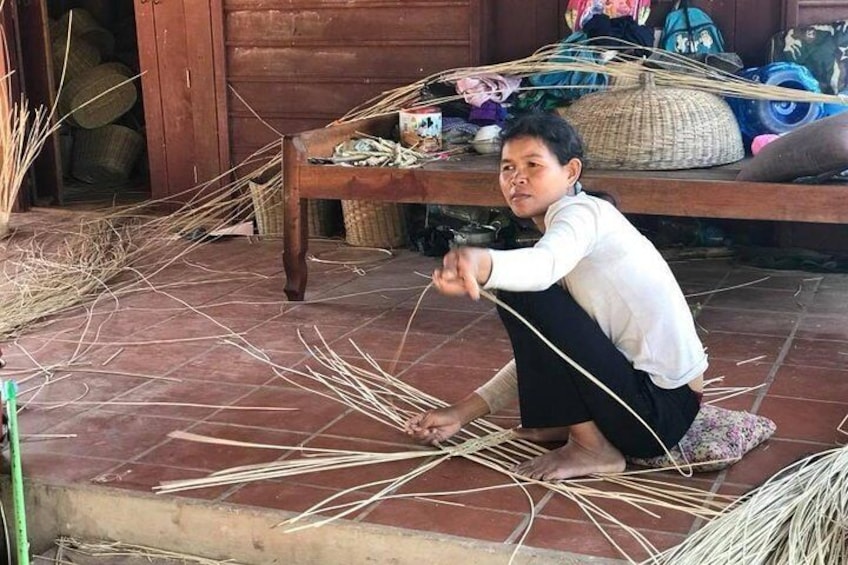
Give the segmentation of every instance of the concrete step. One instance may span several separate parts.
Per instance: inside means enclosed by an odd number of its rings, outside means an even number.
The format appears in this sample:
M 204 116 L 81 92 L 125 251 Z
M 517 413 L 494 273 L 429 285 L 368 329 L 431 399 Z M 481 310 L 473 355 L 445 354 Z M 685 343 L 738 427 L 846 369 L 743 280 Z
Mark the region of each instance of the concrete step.
M 230 560 L 246 565 L 316 565 L 382 563 L 395 565 L 448 564 L 478 565 L 508 564 L 515 546 L 438 534 L 342 520 L 289 534 L 274 526 L 293 515 L 287 512 L 110 488 L 99 485 L 56 485 L 28 482 L 26 486 L 27 518 L 33 555 L 51 550 L 60 535 L 82 540 L 112 540 L 187 554 L 220 561 Z M 517 565 L 567 565 L 581 563 L 608 565 L 621 561 L 583 556 L 569 553 L 524 547 L 519 550 L 512 562 Z M 10 491 L 7 477 L 2 491 L 4 499 Z M 102 563 L 131 563 L 107 561 Z

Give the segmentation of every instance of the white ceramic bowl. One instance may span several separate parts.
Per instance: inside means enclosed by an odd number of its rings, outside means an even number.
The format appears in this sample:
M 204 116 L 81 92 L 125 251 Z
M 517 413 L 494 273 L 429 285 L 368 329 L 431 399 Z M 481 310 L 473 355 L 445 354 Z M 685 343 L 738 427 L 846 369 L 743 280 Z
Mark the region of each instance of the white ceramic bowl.
M 501 142 L 500 137 L 501 127 L 497 125 L 488 125 L 480 128 L 471 143 L 472 146 L 478 153 L 485 154 L 499 153 L 501 149 Z

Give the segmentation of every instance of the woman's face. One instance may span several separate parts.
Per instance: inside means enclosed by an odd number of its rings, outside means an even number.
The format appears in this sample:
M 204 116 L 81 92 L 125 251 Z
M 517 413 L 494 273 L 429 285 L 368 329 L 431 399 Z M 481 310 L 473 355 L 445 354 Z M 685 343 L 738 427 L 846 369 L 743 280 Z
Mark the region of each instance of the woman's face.
M 573 186 L 578 179 L 583 166 L 579 159 L 574 159 L 563 165 L 541 140 L 533 137 L 525 136 L 511 139 L 505 143 L 502 150 L 499 181 L 502 192 L 507 203 L 515 215 L 521 218 L 533 219 L 537 226 L 542 226 L 545 214 L 549 206 L 565 195 L 573 193 Z

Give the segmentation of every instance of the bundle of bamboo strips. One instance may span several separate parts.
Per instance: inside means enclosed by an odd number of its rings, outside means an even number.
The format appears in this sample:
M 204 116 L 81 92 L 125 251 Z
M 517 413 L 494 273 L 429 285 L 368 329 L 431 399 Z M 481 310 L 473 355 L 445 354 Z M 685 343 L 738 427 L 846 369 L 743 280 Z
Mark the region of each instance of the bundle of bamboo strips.
M 509 483 L 525 491 L 528 484 L 536 484 L 571 500 L 588 515 L 608 540 L 630 561 L 634 560 L 603 527 L 614 524 L 628 533 L 649 556 L 659 552 L 641 532 L 617 519 L 599 503 L 604 500 L 618 500 L 658 518 L 658 512 L 675 510 L 705 519 L 714 517 L 732 499 L 697 489 L 626 473 L 562 482 L 537 481 L 517 474 L 512 470 L 516 464 L 547 452 L 544 448 L 516 437 L 512 430 L 506 430 L 485 419 L 477 419 L 444 444 L 434 448 L 421 448 L 397 452 L 381 453 L 318 449 L 299 446 L 251 444 L 183 433 L 170 434 L 176 439 L 268 449 L 293 454 L 306 454 L 301 458 L 285 458 L 262 464 L 225 469 L 203 478 L 164 482 L 153 489 L 160 493 L 169 493 L 216 485 L 227 485 L 276 478 L 296 476 L 300 474 L 388 462 L 421 460 L 420 464 L 404 475 L 346 489 L 330 497 L 282 524 L 288 532 L 319 526 L 353 513 L 381 499 L 424 496 L 433 497 L 451 493 L 406 493 L 401 490 L 412 480 L 453 457 L 462 457 L 503 474 Z M 353 364 L 332 351 L 318 333 L 322 346 L 312 347 L 301 338 L 312 357 L 324 370 L 308 369 L 300 371 L 273 364 L 264 353 L 241 342 L 229 343 L 271 366 L 279 377 L 300 388 L 339 402 L 394 429 L 401 430 L 409 417 L 424 410 L 446 406 L 444 402 L 415 388 L 386 372 L 370 357 L 353 344 L 365 363 L 364 367 Z M 336 504 L 340 497 L 356 493 L 365 487 L 379 487 L 375 493 L 350 503 Z M 595 487 L 602 481 L 620 488 L 616 492 Z M 299 524 L 308 518 L 328 512 L 329 516 Z M 533 502 L 527 493 L 532 512 Z
M 66 536 L 56 539 L 56 563 L 74 563 L 66 558 L 76 556 L 101 557 L 115 559 L 125 562 L 126 558 L 137 558 L 149 561 L 158 560 L 174 561 L 182 564 L 193 563 L 201 565 L 238 565 L 238 563 L 230 559 L 223 561 L 210 559 L 195 555 L 145 546 L 114 541 L 85 541 Z
M 716 565 L 730 563 L 741 563 L 753 565 L 790 565 L 794 564 L 829 565 L 848 562 L 848 446 L 813 455 L 785 468 L 676 547 L 658 556 L 658 562 L 679 565 Z
M 462 78 L 470 78 L 486 73 L 494 73 L 522 78 L 539 74 L 570 72 L 599 73 L 621 83 L 638 83 L 640 75 L 651 74 L 656 85 L 695 89 L 723 96 L 767 100 L 781 100 L 799 102 L 820 102 L 836 104 L 848 104 L 848 99 L 838 95 L 830 95 L 764 84 L 748 80 L 663 49 L 645 47 L 616 40 L 623 45 L 658 57 L 663 63 L 647 65 L 644 57 L 621 52 L 609 63 L 609 49 L 588 43 L 579 45 L 579 50 L 597 56 L 586 59 L 562 56 L 560 44 L 546 45 L 526 58 L 490 65 L 452 69 L 433 74 L 410 84 L 387 91 L 354 108 L 330 125 L 390 114 L 404 109 L 443 103 L 461 99 L 461 95 L 424 99 L 423 94 L 427 86 L 436 83 L 453 83 Z M 547 89 L 582 88 L 563 85 L 540 87 L 523 85 L 517 91 Z

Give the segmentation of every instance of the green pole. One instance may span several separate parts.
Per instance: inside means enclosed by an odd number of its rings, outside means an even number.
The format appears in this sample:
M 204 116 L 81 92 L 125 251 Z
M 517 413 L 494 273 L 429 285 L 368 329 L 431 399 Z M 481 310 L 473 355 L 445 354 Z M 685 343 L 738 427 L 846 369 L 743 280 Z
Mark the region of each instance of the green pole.
M 17 422 L 17 410 L 16 406 L 17 386 L 16 382 L 9 380 L 3 383 L 3 399 L 6 406 L 8 421 L 8 430 L 10 446 L 12 495 L 15 514 L 15 524 L 17 557 L 17 565 L 29 565 L 29 541 L 27 535 L 25 507 L 19 438 Z

